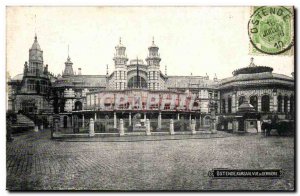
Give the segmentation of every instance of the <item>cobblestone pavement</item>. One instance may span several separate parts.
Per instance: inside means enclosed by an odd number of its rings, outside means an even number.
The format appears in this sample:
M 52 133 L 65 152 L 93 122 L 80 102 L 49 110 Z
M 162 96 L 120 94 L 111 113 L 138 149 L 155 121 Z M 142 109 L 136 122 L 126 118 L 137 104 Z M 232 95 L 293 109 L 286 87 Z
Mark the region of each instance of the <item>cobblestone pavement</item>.
M 12 190 L 294 190 L 294 137 L 265 137 L 261 135 L 251 135 L 223 137 L 204 139 L 197 138 L 191 139 L 150 141 L 112 142 L 104 142 L 99 138 L 90 141 L 86 140 L 50 140 L 50 131 L 45 131 L 37 133 L 32 132 L 17 136 L 13 142 L 7 144 L 7 189 Z M 280 179 L 260 179 L 256 178 L 238 179 L 214 179 L 206 175 L 213 168 L 248 169 L 283 169 L 284 177 Z

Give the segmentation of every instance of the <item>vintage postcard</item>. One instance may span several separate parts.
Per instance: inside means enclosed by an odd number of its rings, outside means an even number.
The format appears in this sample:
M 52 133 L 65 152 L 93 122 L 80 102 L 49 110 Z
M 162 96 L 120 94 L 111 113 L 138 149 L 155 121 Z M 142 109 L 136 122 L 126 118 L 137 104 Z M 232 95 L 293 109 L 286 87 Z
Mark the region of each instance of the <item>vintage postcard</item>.
M 10 191 L 46 190 L 125 191 L 295 191 L 295 94 L 294 11 L 294 6 L 252 6 L 236 7 L 166 6 L 71 6 L 6 6 L 6 189 Z

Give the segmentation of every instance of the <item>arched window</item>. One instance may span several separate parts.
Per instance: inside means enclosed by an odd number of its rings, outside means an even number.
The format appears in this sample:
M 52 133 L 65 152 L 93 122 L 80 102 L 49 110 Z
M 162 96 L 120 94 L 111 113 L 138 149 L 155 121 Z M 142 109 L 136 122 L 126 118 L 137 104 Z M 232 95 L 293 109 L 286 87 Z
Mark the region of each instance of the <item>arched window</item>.
M 238 102 L 238 106 L 239 106 L 246 100 L 245 96 L 240 96 Z
M 295 96 L 291 95 L 290 100 L 290 113 L 293 114 L 294 114 L 294 106 L 295 108 L 294 103 L 294 97 Z
M 258 110 L 258 99 L 256 95 L 252 96 L 250 98 L 250 104 L 254 107 L 257 112 Z
M 130 78 L 128 82 L 128 88 L 147 88 L 147 83 L 145 79 L 142 77 L 140 75 L 138 79 L 137 76 L 133 76 L 135 77 Z
M 278 110 L 278 112 L 282 112 L 282 97 L 280 94 L 277 98 Z
M 232 107 L 231 109 L 232 106 L 232 101 L 231 97 L 228 97 L 228 113 L 232 113 L 231 112 Z
M 262 109 L 263 112 L 269 112 L 270 110 L 270 99 L 269 95 L 263 95 L 261 99 Z
M 289 100 L 288 96 L 285 96 L 284 99 L 284 113 L 288 113 L 288 98 Z
M 82 109 L 82 103 L 80 101 L 76 101 L 75 104 L 75 111 L 83 110 Z

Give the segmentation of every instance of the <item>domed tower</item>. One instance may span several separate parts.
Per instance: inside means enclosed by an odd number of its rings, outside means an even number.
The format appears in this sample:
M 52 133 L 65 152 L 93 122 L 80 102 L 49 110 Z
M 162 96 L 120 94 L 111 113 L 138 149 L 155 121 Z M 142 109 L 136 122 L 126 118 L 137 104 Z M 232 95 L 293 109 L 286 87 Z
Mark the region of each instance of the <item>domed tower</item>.
M 29 64 L 28 71 L 30 75 L 36 76 L 38 77 L 42 75 L 43 73 L 43 52 L 41 49 L 37 39 L 37 35 L 35 35 L 34 39 L 34 43 L 33 43 L 31 48 L 29 50 Z
M 64 68 L 63 76 L 73 76 L 74 74 L 72 66 L 73 64 L 69 56 L 69 46 L 68 49 L 68 54 L 67 61 L 65 63 L 65 70 Z
M 149 53 L 147 58 L 146 59 L 148 66 L 148 88 L 151 90 L 159 90 L 160 88 L 159 77 L 160 79 L 160 63 L 161 59 L 159 53 L 158 54 L 159 47 L 155 45 L 154 40 L 154 38 L 153 37 L 152 44 L 148 49 Z
M 123 46 L 121 39 L 120 37 L 119 44 L 115 47 L 116 51 L 116 52 L 113 59 L 115 64 L 114 79 L 115 84 L 114 88 L 120 90 L 122 90 L 126 88 L 127 86 L 127 63 L 128 59 L 126 53 L 125 54 L 126 48 L 127 47 Z

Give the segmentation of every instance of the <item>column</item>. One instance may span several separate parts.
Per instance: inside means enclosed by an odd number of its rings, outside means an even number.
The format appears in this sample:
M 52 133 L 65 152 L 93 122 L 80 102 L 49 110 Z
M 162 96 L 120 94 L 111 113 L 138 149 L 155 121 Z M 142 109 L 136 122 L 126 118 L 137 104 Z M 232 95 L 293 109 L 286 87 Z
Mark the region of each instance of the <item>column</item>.
M 180 120 L 180 115 L 181 114 L 177 113 L 177 120 Z
M 232 96 L 232 113 L 236 113 L 236 96 L 234 93 Z
M 120 136 L 124 136 L 125 135 L 124 130 L 124 128 L 123 119 L 120 119 L 120 123 L 119 127 L 120 125 L 119 129 L 120 127 L 119 133 L 120 131 Z
M 260 112 L 262 107 L 261 104 L 261 96 L 258 96 L 258 111 Z
M 169 132 L 170 130 L 170 135 L 174 135 L 175 134 L 174 129 L 174 123 L 172 118 L 170 121 L 170 127 Z
M 193 119 L 191 123 L 191 130 L 193 135 L 196 134 L 196 128 L 195 130 L 196 126 L 196 123 L 194 119 Z
M 150 128 L 150 123 L 149 119 L 146 119 L 146 135 L 151 135 Z
M 130 127 L 132 123 L 131 116 L 131 111 L 129 114 L 129 125 Z
M 146 113 L 144 113 L 144 121 L 146 124 Z
M 278 106 L 277 99 L 278 99 L 276 95 L 274 95 L 273 98 L 273 111 L 276 112 L 278 111 Z
M 118 128 L 117 127 L 117 119 L 116 112 L 114 112 L 114 129 Z
M 94 119 L 96 122 L 97 118 L 97 113 L 95 112 Z
M 287 112 L 290 113 L 290 97 L 287 102 Z
M 94 121 L 91 117 L 89 127 L 89 136 L 91 137 L 95 136 L 94 127 Z
M 161 129 L 161 112 L 159 112 L 158 119 L 158 129 Z
M 199 120 L 199 128 L 203 127 L 202 126 L 202 118 L 200 113 Z
M 261 123 L 258 119 L 257 121 L 257 132 L 260 133 L 261 131 Z
M 189 116 L 189 124 L 191 127 L 191 121 L 192 121 L 191 117 L 191 113 Z
M 85 123 L 84 125 L 85 121 L 84 114 L 82 114 L 82 128 L 86 127 L 85 126 Z

